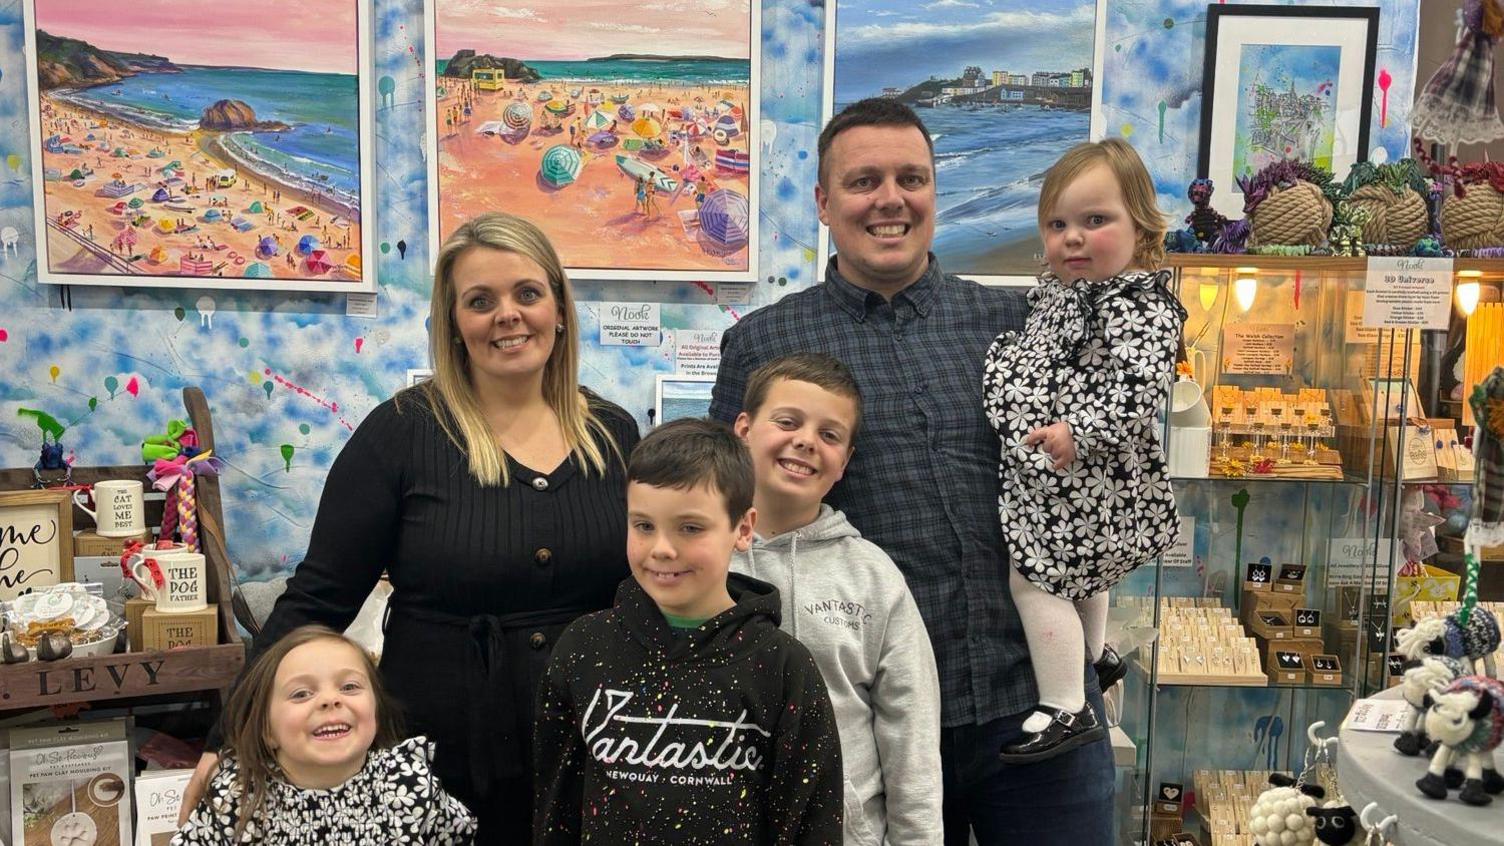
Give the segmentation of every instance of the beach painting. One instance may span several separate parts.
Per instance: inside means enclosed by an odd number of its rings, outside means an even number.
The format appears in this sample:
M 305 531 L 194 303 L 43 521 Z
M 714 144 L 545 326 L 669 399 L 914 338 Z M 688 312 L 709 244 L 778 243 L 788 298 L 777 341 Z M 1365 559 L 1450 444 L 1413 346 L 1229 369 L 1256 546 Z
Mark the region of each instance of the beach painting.
M 376 290 L 370 261 L 373 163 L 368 6 L 363 0 L 282 0 L 221 4 L 199 15 L 176 0 L 25 0 L 31 132 L 39 279 L 46 283 L 367 293 Z
M 1313 163 L 1322 168 L 1331 169 L 1336 127 L 1336 106 L 1343 48 L 1333 45 L 1242 44 L 1240 49 L 1233 170 L 1234 177 L 1251 176 L 1270 163 L 1288 159 Z
M 750 282 L 757 274 L 760 4 L 757 0 L 657 0 L 626 6 L 606 0 L 543 0 L 515 6 L 490 0 L 430 0 L 425 4 L 433 80 L 427 91 L 430 231 L 435 247 L 468 218 L 485 211 L 506 210 L 531 219 L 547 233 L 574 278 Z
M 1092 125 L 1100 68 L 1096 54 L 1097 2 L 1093 0 L 942 0 L 919 4 L 894 0 L 826 0 L 824 120 L 856 100 L 875 96 L 892 97 L 914 108 L 930 132 L 934 144 L 937 198 L 935 252 L 946 271 L 987 282 L 1035 276 L 1043 267 L 1035 213 L 1044 172 L 1068 147 L 1096 136 Z M 826 227 L 820 227 L 820 256 L 832 251 Z

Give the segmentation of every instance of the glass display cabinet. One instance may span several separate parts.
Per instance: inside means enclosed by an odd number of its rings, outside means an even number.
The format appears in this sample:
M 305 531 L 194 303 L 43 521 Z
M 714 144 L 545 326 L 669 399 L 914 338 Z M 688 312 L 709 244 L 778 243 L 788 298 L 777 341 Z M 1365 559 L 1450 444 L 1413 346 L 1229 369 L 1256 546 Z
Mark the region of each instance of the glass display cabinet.
M 1364 329 L 1365 258 L 1172 255 L 1172 287 L 1187 309 L 1186 356 L 1166 414 L 1165 441 L 1182 527 L 1180 544 L 1156 564 L 1140 568 L 1113 590 L 1109 640 L 1133 650 L 1128 678 L 1109 710 L 1118 754 L 1119 844 L 1152 843 L 1185 830 L 1206 844 L 1233 842 L 1244 810 L 1266 785 L 1269 771 L 1300 771 L 1311 723 L 1324 720 L 1333 734 L 1355 700 L 1390 685 L 1392 628 L 1408 622 L 1413 604 L 1455 599 L 1461 557 L 1457 503 L 1466 493 L 1453 440 L 1466 441 L 1460 397 L 1459 333 Z M 1457 261 L 1455 268 L 1482 282 L 1484 300 L 1498 301 L 1498 262 Z M 1458 529 L 1426 543 L 1435 525 Z

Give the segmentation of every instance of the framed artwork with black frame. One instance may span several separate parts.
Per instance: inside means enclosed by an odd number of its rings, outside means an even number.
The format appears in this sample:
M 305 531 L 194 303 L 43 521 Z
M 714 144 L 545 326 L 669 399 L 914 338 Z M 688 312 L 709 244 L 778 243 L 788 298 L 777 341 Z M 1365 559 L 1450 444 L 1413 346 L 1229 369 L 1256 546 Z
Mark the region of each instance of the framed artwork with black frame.
M 1242 217 L 1244 198 L 1235 178 L 1251 176 L 1272 162 L 1288 159 L 1304 161 L 1330 170 L 1340 182 L 1354 163 L 1367 160 L 1379 17 L 1379 8 L 1236 5 L 1209 5 L 1206 29 L 1198 176 L 1214 181 L 1213 206 L 1230 217 Z

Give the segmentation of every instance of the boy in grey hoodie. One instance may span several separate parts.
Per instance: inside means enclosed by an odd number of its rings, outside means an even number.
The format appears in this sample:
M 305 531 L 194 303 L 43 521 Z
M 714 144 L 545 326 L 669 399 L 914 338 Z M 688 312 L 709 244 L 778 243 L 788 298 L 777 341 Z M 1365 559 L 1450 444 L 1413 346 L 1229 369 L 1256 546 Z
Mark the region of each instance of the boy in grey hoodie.
M 821 672 L 835 712 L 845 776 L 845 845 L 850 846 L 902 846 L 943 843 L 939 685 L 932 649 L 916 604 L 899 570 L 888 556 L 822 500 L 845 470 L 860 418 L 861 394 L 852 374 L 839 360 L 824 354 L 799 354 L 772 361 L 751 374 L 735 431 L 751 449 L 756 480 L 754 503 L 760 518 L 751 548 L 732 557 L 732 570 L 776 585 L 782 597 L 782 627 L 808 648 Z

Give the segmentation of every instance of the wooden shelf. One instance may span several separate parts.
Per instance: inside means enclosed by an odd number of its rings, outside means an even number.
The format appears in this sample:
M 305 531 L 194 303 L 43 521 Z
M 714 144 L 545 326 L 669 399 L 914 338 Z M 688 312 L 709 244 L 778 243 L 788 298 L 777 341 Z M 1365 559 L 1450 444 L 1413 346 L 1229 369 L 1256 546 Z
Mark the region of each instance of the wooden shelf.
M 203 647 L 186 647 L 169 651 L 126 652 L 90 658 L 70 658 L 57 661 L 34 661 L 0 667 L 0 710 L 42 707 L 85 701 L 95 701 L 186 692 L 221 691 L 228 688 L 238 675 L 244 661 L 244 647 L 237 642 Z
M 210 646 L 186 647 L 165 651 L 127 651 L 99 657 L 70 658 L 49 662 L 34 660 L 19 664 L 0 666 L 0 712 L 86 701 L 147 697 L 164 694 L 206 693 L 219 700 L 236 679 L 244 663 L 244 651 L 232 609 L 233 583 L 224 527 L 220 480 L 216 475 L 197 478 L 200 542 L 206 559 L 207 599 L 217 611 L 220 643 Z M 198 387 L 183 389 L 183 404 L 202 448 L 213 449 L 215 443 L 212 417 L 205 396 Z M 152 490 L 145 463 L 137 465 L 73 467 L 71 480 L 77 484 L 90 484 L 110 479 L 139 479 L 147 491 Z M 0 490 L 21 490 L 34 486 L 32 468 L 0 469 Z M 156 525 L 161 519 L 162 499 L 147 498 L 147 525 Z M 93 519 L 74 506 L 74 527 L 93 527 Z
M 1240 267 L 1255 267 L 1261 271 L 1280 272 L 1299 271 L 1338 274 L 1365 274 L 1368 259 L 1364 257 L 1343 257 L 1315 256 L 1299 257 L 1241 254 L 1169 253 L 1164 266 L 1171 268 L 1213 270 L 1233 270 Z M 1504 259 L 1456 258 L 1453 263 L 1456 271 L 1478 271 L 1483 274 L 1482 279 L 1488 281 L 1504 280 Z

